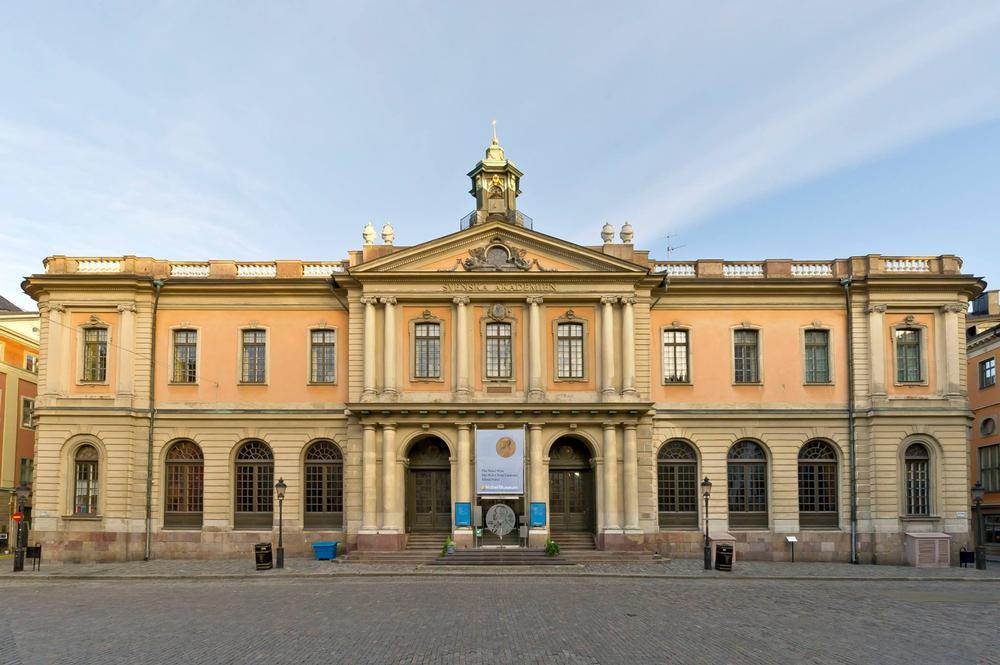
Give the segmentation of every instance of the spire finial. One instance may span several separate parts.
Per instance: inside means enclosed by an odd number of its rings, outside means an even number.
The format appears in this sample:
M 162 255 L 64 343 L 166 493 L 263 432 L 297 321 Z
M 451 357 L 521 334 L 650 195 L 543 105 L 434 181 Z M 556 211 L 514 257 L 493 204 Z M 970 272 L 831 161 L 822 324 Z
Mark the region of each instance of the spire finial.
M 496 131 L 496 121 L 494 118 L 491 122 L 492 128 L 492 143 L 496 145 L 498 143 Z

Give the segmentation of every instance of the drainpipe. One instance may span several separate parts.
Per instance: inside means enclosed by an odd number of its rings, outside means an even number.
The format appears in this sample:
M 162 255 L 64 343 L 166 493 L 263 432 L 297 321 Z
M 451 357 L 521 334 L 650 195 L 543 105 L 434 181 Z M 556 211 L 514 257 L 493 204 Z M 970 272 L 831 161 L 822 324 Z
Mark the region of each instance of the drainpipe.
M 852 281 L 852 277 L 846 277 L 839 282 L 844 290 L 847 324 L 848 376 L 848 398 L 847 402 L 849 431 L 849 460 L 850 482 L 850 529 L 851 533 L 850 554 L 850 562 L 858 565 L 857 538 L 857 492 L 856 469 L 856 432 L 854 403 L 855 395 L 853 324 L 853 315 L 850 288 Z
M 149 415 L 147 449 L 147 468 L 145 518 L 145 534 L 144 561 L 148 561 L 151 557 L 152 551 L 152 509 L 153 449 L 154 429 L 156 412 L 155 407 L 155 375 L 156 331 L 158 303 L 164 282 L 155 278 L 152 283 L 155 292 L 152 310 L 149 374 Z

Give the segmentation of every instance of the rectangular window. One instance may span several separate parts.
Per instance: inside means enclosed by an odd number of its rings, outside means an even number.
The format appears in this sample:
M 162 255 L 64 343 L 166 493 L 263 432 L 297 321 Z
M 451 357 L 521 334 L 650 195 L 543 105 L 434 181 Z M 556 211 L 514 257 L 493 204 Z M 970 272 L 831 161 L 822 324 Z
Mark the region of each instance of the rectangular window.
M 582 323 L 558 323 L 557 328 L 557 377 L 561 379 L 584 379 L 584 352 L 583 345 L 584 327 Z
M 760 383 L 759 368 L 758 330 L 741 329 L 734 332 L 734 383 Z
M 1000 491 L 1000 444 L 986 446 L 978 448 L 980 479 L 984 487 L 987 492 L 996 492 Z
M 177 383 L 194 383 L 197 379 L 197 332 L 193 330 L 175 330 L 173 339 L 174 347 L 172 382 Z
M 336 333 L 332 330 L 312 330 L 311 334 L 310 371 L 310 383 L 334 383 L 336 379 Z
M 512 379 L 512 328 L 510 323 L 502 322 L 486 324 L 486 375 L 488 379 Z
M 33 463 L 33 459 L 29 458 L 21 458 L 19 461 L 19 483 L 22 484 L 29 485 L 32 483 Z
M 266 379 L 266 332 L 262 330 L 243 330 L 242 335 L 242 363 L 241 382 L 246 383 L 264 383 Z
M 985 388 L 995 385 L 996 381 L 996 358 L 992 357 L 979 363 L 979 388 Z
M 829 345 L 829 332 L 825 330 L 806 330 L 805 335 L 805 367 L 807 383 L 830 383 Z
M 107 378 L 107 362 L 108 332 L 107 328 L 85 328 L 84 332 L 83 381 L 90 382 L 104 382 Z
M 25 355 L 25 370 L 32 372 L 37 372 L 38 355 L 27 353 Z
M 441 329 L 440 324 L 433 322 L 422 322 L 414 324 L 414 377 L 420 379 L 436 379 L 441 377 Z
M 33 412 L 35 400 L 30 398 L 22 398 L 21 403 L 21 428 L 31 429 L 34 427 L 33 416 Z
M 690 381 L 689 364 L 689 335 L 687 330 L 663 330 L 663 379 L 665 383 L 685 383 Z
M 917 329 L 899 329 L 895 331 L 896 347 L 897 383 L 918 383 L 923 381 L 921 362 L 921 331 Z

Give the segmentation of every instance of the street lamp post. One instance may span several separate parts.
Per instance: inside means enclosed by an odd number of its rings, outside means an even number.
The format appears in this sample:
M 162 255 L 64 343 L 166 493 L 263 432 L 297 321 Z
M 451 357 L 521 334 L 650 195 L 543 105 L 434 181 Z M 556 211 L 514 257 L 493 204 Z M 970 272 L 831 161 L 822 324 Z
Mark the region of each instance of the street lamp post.
M 275 485 L 275 489 L 279 505 L 279 533 L 278 544 L 276 554 L 276 569 L 283 569 L 284 558 L 283 537 L 283 502 L 287 486 L 283 480 L 283 478 L 279 478 L 279 480 Z
M 17 521 L 13 572 L 21 572 L 24 568 L 24 562 L 27 543 L 27 525 L 23 520 L 25 503 L 27 498 L 30 494 L 30 490 L 26 484 L 22 483 L 16 489 L 17 498 L 16 511 L 20 517 Z
M 704 511 L 705 532 L 704 535 L 704 566 L 705 570 L 711 570 L 711 549 L 709 533 L 709 515 L 708 511 L 709 503 L 709 498 L 711 493 L 712 483 L 708 477 L 706 476 L 701 483 L 705 506 Z
M 975 544 L 975 568 L 981 570 L 986 570 L 986 562 L 983 526 L 983 519 L 981 506 L 985 495 L 985 489 L 981 481 L 977 481 L 975 485 L 971 488 L 971 493 L 973 502 L 976 521 L 975 529 L 976 531 Z

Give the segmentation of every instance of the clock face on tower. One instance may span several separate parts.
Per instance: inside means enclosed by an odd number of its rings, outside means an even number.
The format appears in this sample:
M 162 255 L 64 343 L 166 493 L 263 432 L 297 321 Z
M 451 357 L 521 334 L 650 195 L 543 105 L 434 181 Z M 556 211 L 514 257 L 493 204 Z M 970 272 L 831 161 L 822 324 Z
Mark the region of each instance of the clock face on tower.
M 496 450 L 498 455 L 503 458 L 510 458 L 516 451 L 516 443 L 509 437 L 501 437 L 496 444 Z

